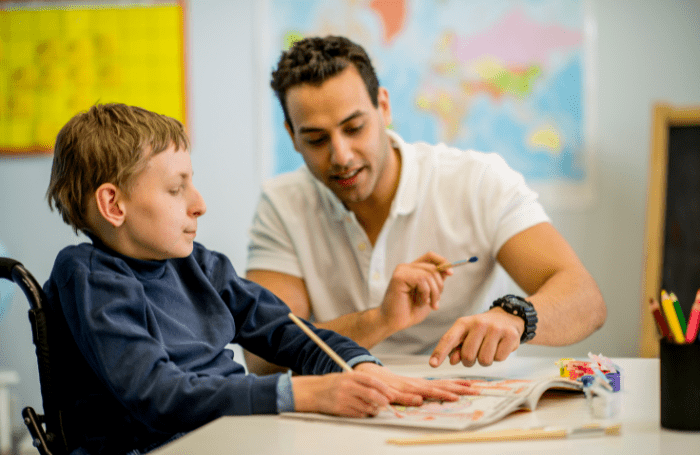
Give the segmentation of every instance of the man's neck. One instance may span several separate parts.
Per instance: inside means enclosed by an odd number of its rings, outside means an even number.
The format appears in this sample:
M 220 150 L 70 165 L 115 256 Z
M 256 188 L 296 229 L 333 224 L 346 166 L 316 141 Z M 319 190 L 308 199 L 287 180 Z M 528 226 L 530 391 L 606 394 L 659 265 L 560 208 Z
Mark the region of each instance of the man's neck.
M 348 207 L 355 215 L 359 223 L 363 228 L 371 244 L 374 246 L 384 224 L 389 215 L 394 197 L 395 197 L 399 185 L 402 165 L 400 152 L 392 145 L 392 152 L 389 157 L 385 172 L 389 178 L 379 184 L 376 191 L 367 199 L 361 203 L 353 204 Z

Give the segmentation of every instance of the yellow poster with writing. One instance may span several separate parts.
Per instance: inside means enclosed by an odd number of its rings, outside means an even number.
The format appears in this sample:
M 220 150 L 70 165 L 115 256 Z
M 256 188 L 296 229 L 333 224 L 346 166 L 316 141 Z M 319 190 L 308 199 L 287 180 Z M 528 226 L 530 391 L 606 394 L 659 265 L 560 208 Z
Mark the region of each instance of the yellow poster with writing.
M 186 122 L 184 27 L 184 10 L 182 2 L 130 3 L 126 5 L 93 4 L 85 3 L 64 5 L 35 2 L 13 3 L 13 7 L 0 5 L 0 154 L 51 152 L 57 132 L 71 117 L 97 103 L 119 102 L 142 107 Z

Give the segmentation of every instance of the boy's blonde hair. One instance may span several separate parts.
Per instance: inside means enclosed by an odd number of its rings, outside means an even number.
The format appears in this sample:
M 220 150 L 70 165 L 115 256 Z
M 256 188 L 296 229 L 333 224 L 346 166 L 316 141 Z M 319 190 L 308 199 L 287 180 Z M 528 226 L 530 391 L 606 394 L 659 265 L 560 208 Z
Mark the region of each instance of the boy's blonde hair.
M 91 232 L 87 217 L 87 203 L 99 186 L 105 183 L 112 183 L 128 195 L 135 178 L 144 168 L 148 158 L 165 150 L 173 143 L 177 149 L 189 150 L 189 141 L 181 123 L 175 119 L 137 107 L 120 104 L 98 104 L 72 118 L 61 130 L 56 139 L 50 183 L 46 195 L 51 211 L 55 208 L 75 231 Z

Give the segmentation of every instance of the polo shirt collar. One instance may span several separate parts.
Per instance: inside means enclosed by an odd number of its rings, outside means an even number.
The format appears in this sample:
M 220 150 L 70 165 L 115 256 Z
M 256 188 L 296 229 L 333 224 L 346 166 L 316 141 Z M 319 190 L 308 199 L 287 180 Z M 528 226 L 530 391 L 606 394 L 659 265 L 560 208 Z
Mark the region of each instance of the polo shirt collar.
M 401 156 L 401 173 L 399 179 L 399 183 L 396 194 L 393 201 L 390 215 L 405 215 L 410 213 L 415 209 L 417 202 L 419 166 L 416 160 L 416 152 L 413 145 L 405 143 L 398 134 L 390 130 L 386 130 L 388 136 L 392 146 L 397 148 Z M 354 214 L 346 208 L 333 192 L 311 174 L 307 167 L 307 171 L 313 180 L 319 194 L 321 203 L 327 213 L 332 217 L 337 220 Z
M 399 135 L 391 130 L 386 130 L 392 145 L 398 149 L 401 156 L 401 171 L 398 188 L 391 209 L 392 214 L 401 215 L 405 215 L 410 213 L 415 209 L 417 204 L 419 168 L 416 158 L 416 151 L 414 145 L 405 143 Z

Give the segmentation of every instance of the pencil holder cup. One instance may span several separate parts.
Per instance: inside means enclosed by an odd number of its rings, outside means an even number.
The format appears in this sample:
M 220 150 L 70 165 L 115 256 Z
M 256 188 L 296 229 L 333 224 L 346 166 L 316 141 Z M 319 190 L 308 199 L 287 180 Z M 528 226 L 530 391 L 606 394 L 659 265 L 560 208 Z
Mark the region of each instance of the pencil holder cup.
M 660 344 L 660 404 L 661 424 L 663 428 L 678 430 L 700 431 L 700 344 L 675 344 L 661 339 Z

